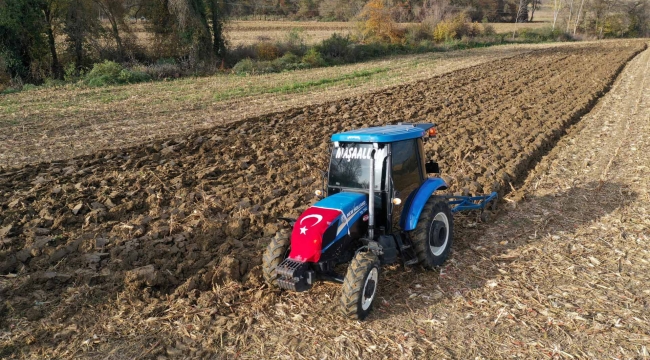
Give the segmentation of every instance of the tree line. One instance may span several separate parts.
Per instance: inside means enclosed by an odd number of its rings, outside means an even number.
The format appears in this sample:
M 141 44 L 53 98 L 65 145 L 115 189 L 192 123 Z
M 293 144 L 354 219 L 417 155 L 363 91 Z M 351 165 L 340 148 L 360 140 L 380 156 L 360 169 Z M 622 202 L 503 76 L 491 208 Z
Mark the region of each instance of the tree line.
M 226 53 L 223 24 L 229 10 L 227 2 L 220 0 L 0 0 L 0 71 L 4 70 L 12 77 L 21 77 L 25 82 L 37 83 L 46 78 L 62 79 L 67 75 L 72 76 L 100 61 L 107 59 L 120 62 L 131 60 L 147 62 L 153 58 L 183 56 L 195 66 L 204 63 L 213 63 L 223 59 Z M 132 29 L 132 24 L 145 19 L 144 28 L 151 37 L 151 52 L 139 46 Z
M 228 48 L 224 32 L 225 19 L 241 19 L 266 15 L 295 20 L 333 20 L 346 21 L 358 19 L 368 4 L 368 0 L 0 0 L 0 84 L 8 78 L 37 84 L 47 79 L 62 79 L 73 78 L 92 68 L 94 64 L 106 60 L 145 64 L 165 59 L 183 62 L 186 69 L 221 68 L 228 59 Z M 601 37 L 650 36 L 650 0 L 545 0 L 543 5 L 553 9 L 552 27 L 568 33 L 581 33 Z M 416 22 L 428 24 L 428 29 L 435 29 L 437 23 L 461 13 L 469 22 L 518 22 L 533 21 L 541 0 L 372 0 L 381 2 L 382 12 L 394 22 Z M 146 39 L 137 39 L 142 33 L 133 31 L 135 23 L 145 31 Z

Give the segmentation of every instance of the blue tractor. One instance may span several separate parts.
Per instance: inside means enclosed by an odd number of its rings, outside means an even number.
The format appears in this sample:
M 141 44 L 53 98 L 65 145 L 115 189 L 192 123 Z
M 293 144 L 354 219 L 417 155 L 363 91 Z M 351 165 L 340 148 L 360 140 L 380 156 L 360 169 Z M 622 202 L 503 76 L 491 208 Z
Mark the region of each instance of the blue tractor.
M 435 124 L 400 124 L 366 128 L 335 134 L 331 138 L 333 145 L 326 186 L 315 194 L 320 197 L 327 195 L 305 211 L 296 219 L 285 219 L 292 227 L 292 231 L 280 231 L 269 244 L 263 256 L 263 271 L 266 282 L 270 285 L 293 291 L 307 291 L 317 279 L 342 283 L 341 310 L 346 317 L 363 320 L 371 310 L 376 296 L 381 265 L 395 263 L 400 259 L 405 266 L 419 264 L 429 270 L 442 265 L 448 257 L 453 240 L 453 213 L 464 210 L 484 210 L 489 204 L 496 205 L 497 194 L 474 196 L 451 196 L 439 194 L 448 187 L 444 180 L 434 174 L 439 174 L 439 165 L 434 161 L 426 161 L 423 142 L 437 135 Z M 349 262 L 345 276 L 339 275 L 334 268 Z

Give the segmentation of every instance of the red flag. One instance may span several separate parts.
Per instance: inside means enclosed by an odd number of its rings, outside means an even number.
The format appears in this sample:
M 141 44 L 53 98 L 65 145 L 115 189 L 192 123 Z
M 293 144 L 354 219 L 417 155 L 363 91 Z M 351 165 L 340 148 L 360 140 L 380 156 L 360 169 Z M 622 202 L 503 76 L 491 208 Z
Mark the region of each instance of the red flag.
M 340 210 L 334 209 L 323 208 L 312 206 L 305 211 L 296 221 L 291 236 L 291 250 L 288 258 L 304 262 L 316 262 L 320 259 L 323 235 L 327 229 L 342 213 Z

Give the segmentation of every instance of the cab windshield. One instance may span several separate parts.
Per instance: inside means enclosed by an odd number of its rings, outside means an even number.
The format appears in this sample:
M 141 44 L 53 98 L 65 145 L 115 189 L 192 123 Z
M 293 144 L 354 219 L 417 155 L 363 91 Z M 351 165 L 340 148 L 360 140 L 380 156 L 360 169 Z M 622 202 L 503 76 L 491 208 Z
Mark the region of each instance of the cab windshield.
M 338 147 L 334 147 L 332 152 L 329 173 L 329 187 L 368 189 L 370 180 L 370 159 L 373 148 L 372 144 L 364 143 L 339 143 Z M 382 190 L 385 179 L 384 166 L 387 154 L 386 147 L 378 149 L 375 153 L 375 180 L 374 189 L 378 191 Z

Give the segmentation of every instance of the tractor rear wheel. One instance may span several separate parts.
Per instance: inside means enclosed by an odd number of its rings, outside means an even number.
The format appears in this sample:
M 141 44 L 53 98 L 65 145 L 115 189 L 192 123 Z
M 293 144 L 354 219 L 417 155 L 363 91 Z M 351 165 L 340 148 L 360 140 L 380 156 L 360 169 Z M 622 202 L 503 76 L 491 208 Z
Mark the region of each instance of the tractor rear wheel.
M 453 240 L 453 220 L 451 212 L 447 203 L 444 199 L 436 197 L 430 197 L 422 211 L 416 227 L 410 234 L 420 263 L 426 268 L 431 269 L 441 265 L 445 262 L 449 255 Z
M 277 266 L 285 259 L 288 257 L 290 248 L 290 232 L 286 230 L 281 230 L 269 243 L 263 256 L 263 261 L 262 268 L 265 281 L 270 285 L 277 286 L 277 281 L 278 275 L 276 271 Z
M 349 318 L 361 320 L 365 319 L 371 310 L 376 297 L 380 265 L 379 258 L 373 252 L 359 252 L 355 256 L 349 266 L 344 281 L 342 289 L 341 308 L 343 315 Z

